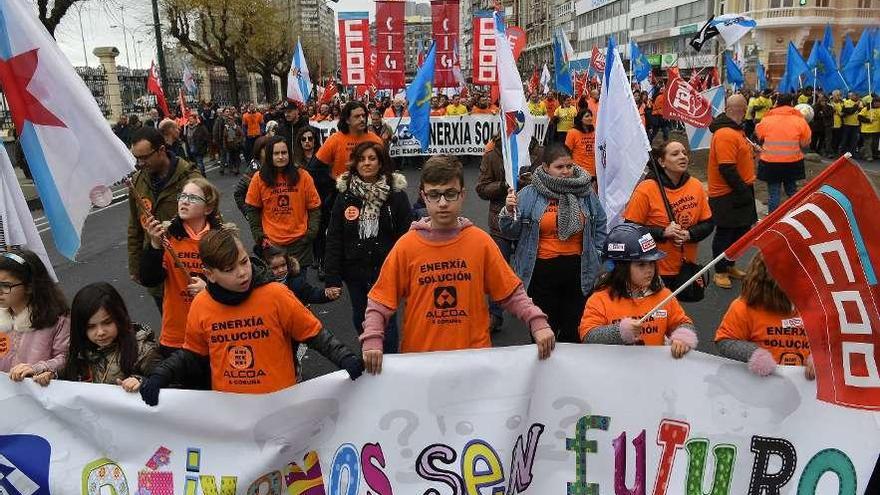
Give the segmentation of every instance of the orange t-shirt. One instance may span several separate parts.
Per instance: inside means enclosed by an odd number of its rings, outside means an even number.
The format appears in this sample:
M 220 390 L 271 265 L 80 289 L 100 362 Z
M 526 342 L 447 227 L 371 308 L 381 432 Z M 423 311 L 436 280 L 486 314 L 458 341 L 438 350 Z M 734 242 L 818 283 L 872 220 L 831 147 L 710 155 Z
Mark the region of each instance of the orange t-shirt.
M 546 115 L 551 117 L 555 114 L 555 110 L 559 107 L 559 102 L 555 99 L 546 99 L 544 101 L 547 111 Z
M 579 327 L 579 333 L 582 341 L 593 328 L 614 324 L 627 317 L 638 319 L 642 317 L 652 309 L 672 292 L 668 289 L 663 287 L 660 291 L 643 298 L 635 299 L 629 298 L 611 299 L 609 290 L 605 289 L 593 293 L 586 302 L 586 306 Z M 662 308 L 643 323 L 640 345 L 664 345 L 664 338 L 682 324 L 693 324 L 692 320 L 687 316 L 677 299 L 673 298 Z
M 446 114 L 446 109 L 444 108 L 438 108 L 434 109 L 430 109 L 430 116 L 445 116 Z
M 676 189 L 665 188 L 666 194 L 675 216 L 675 221 L 683 228 L 687 229 L 702 221 L 709 219 L 712 215 L 707 196 L 700 181 L 691 176 L 685 184 Z M 659 188 L 658 181 L 647 179 L 638 184 L 631 197 L 623 214 L 624 220 L 652 227 L 667 227 L 670 222 Z M 679 274 L 683 258 L 696 263 L 698 244 L 692 242 L 686 243 L 681 247 L 675 246 L 670 239 L 658 243 L 658 247 L 668 255 L 658 262 L 659 273 L 664 276 Z
M 496 302 L 510 296 L 521 283 L 501 254 L 497 246 L 488 234 L 476 227 L 465 227 L 454 239 L 442 242 L 432 242 L 425 239 L 416 231 L 409 231 L 397 241 L 383 264 L 378 280 L 369 293 L 369 298 L 389 308 L 397 309 L 402 299 L 407 299 L 402 338 L 400 352 L 415 352 L 486 348 L 491 347 L 487 295 Z
M 488 114 L 494 115 L 497 114 L 499 110 L 497 106 L 492 105 L 484 109 L 480 108 L 475 105 L 471 111 L 471 115 Z
M 558 235 L 557 220 L 558 204 L 557 200 L 551 199 L 539 223 L 539 240 L 537 257 L 540 259 L 548 259 L 555 258 L 560 256 L 581 255 L 583 247 L 583 230 L 566 240 L 559 240 Z
M 246 113 L 241 116 L 246 129 L 246 133 L 248 137 L 256 137 L 260 135 L 261 131 L 261 126 L 263 122 L 263 115 L 259 112 L 252 113 Z
M 206 290 L 195 296 L 188 318 L 184 348 L 210 359 L 212 390 L 240 393 L 269 393 L 289 387 L 297 383 L 291 341 L 303 342 L 315 336 L 322 328 L 320 321 L 300 302 L 286 286 L 275 281 L 256 288 L 244 302 L 235 306 L 224 305 L 213 299 Z
M 660 93 L 654 101 L 653 106 L 653 115 L 657 115 L 664 118 L 666 117 L 665 113 L 666 99 L 665 93 Z
M 590 96 L 587 100 L 587 105 L 588 109 L 592 112 L 593 118 L 593 124 L 595 127 L 598 123 L 598 118 L 600 105 L 600 101 L 593 100 Z
M 408 110 L 405 106 L 402 110 L 402 115 L 397 116 L 392 106 L 385 109 L 383 114 L 383 118 L 390 119 L 388 118 L 408 117 L 409 115 Z
M 810 353 L 809 341 L 801 319 L 797 312 L 786 314 L 772 312 L 759 308 L 748 306 L 745 300 L 740 297 L 732 301 L 717 330 L 715 342 L 726 339 L 743 340 L 753 342 L 771 353 L 778 364 L 787 365 L 803 366 L 806 359 Z
M 334 179 L 348 170 L 349 165 L 351 158 L 351 153 L 356 146 L 362 142 L 371 141 L 384 146 L 384 141 L 371 130 L 360 136 L 355 136 L 349 133 L 336 132 L 330 135 L 316 153 L 316 158 L 323 163 L 331 166 L 331 174 Z
M 594 177 L 596 176 L 595 156 L 594 152 L 595 140 L 595 132 L 582 132 L 576 128 L 571 128 L 566 135 L 565 145 L 572 151 L 572 158 L 574 162 Z
M 746 184 L 752 184 L 756 178 L 756 174 L 752 148 L 746 139 L 743 131 L 730 128 L 721 128 L 714 133 L 711 140 L 708 162 L 708 195 L 713 198 L 730 194 L 732 190 L 724 179 L 719 170 L 720 164 L 730 164 L 734 163 L 740 176 Z
M 186 290 L 191 281 L 180 269 L 175 267 L 173 258 L 166 248 L 163 255 L 163 267 L 166 273 L 164 283 L 162 321 L 162 329 L 160 339 L 160 344 L 168 347 L 182 348 L 184 344 L 187 317 L 194 297 Z M 179 259 L 186 268 L 190 276 L 197 276 L 203 274 L 204 270 L 199 253 L 199 242 L 189 237 L 178 239 L 173 236 L 168 236 L 168 241 L 176 252 Z
M 310 174 L 298 168 L 299 181 L 295 186 L 288 185 L 282 174 L 277 177 L 275 186 L 271 187 L 265 183 L 259 173 L 254 174 L 246 196 L 246 203 L 257 208 L 261 208 L 261 220 L 264 233 L 271 243 L 282 246 L 291 244 L 304 236 L 308 228 L 308 211 L 316 209 L 322 205 Z

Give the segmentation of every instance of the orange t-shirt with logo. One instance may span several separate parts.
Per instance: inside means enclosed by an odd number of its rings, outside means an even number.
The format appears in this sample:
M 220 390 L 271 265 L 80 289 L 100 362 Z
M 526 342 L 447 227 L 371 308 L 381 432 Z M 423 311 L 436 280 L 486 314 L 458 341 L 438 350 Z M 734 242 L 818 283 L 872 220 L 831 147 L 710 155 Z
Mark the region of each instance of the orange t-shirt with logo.
M 242 120 L 245 126 L 247 137 L 258 137 L 261 132 L 261 126 L 263 122 L 263 115 L 259 112 L 252 113 L 246 113 L 242 115 Z
M 574 162 L 594 177 L 596 176 L 595 155 L 594 151 L 595 141 L 595 132 L 583 132 L 573 127 L 567 132 L 566 136 L 565 145 L 572 151 L 572 158 Z
M 539 225 L 538 259 L 549 259 L 561 256 L 578 255 L 582 255 L 583 243 L 583 230 L 565 240 L 558 239 L 558 229 L 557 225 L 558 213 L 558 200 L 551 199 L 544 213 L 541 218 Z
M 297 383 L 291 341 L 303 342 L 315 336 L 322 328 L 320 321 L 300 302 L 286 286 L 275 282 L 255 288 L 247 300 L 236 306 L 224 305 L 213 299 L 206 290 L 195 296 L 188 318 L 184 348 L 210 359 L 212 389 L 217 391 L 254 394 L 269 393 L 289 387 Z
M 316 153 L 316 158 L 323 163 L 331 166 L 331 174 L 334 179 L 348 170 L 352 152 L 356 146 L 362 142 L 371 141 L 384 146 L 384 141 L 377 135 L 371 131 L 369 131 L 359 136 L 355 136 L 349 133 L 335 132 L 325 141 Z
M 648 179 L 639 183 L 632 195 L 623 215 L 625 220 L 647 226 L 664 228 L 669 225 L 670 220 L 661 196 L 658 181 Z M 677 189 L 665 189 L 677 223 L 683 228 L 687 229 L 702 221 L 710 219 L 712 215 L 707 196 L 700 181 L 692 177 Z M 666 257 L 658 261 L 659 274 L 666 276 L 679 274 L 683 259 L 696 263 L 698 244 L 690 242 L 681 247 L 675 246 L 671 240 L 664 240 L 658 243 L 658 248 L 667 253 Z
M 582 341 L 589 332 L 598 327 L 614 324 L 627 317 L 640 319 L 651 310 L 671 293 L 670 289 L 662 288 L 661 290 L 645 297 L 636 299 L 630 298 L 611 299 L 609 289 L 601 290 L 593 293 L 587 301 L 579 328 L 579 334 Z M 681 306 L 677 299 L 673 298 L 662 309 L 657 311 L 647 320 L 643 323 L 641 336 L 637 342 L 640 345 L 664 345 L 664 338 L 681 325 L 693 323 Z
M 175 267 L 173 258 L 166 248 L 163 255 L 163 267 L 166 273 L 164 283 L 162 321 L 162 329 L 160 339 L 160 344 L 168 347 L 182 348 L 184 344 L 187 318 L 194 296 L 189 294 L 187 287 L 190 283 L 189 277 L 179 268 Z M 177 254 L 180 261 L 186 268 L 189 276 L 194 277 L 202 275 L 204 270 L 199 253 L 199 242 L 189 237 L 178 239 L 173 236 L 168 236 L 168 241 Z
M 246 196 L 246 203 L 257 208 L 261 208 L 261 220 L 264 233 L 271 243 L 282 246 L 291 244 L 304 236 L 308 228 L 308 211 L 321 207 L 321 201 L 313 182 L 311 175 L 298 168 L 299 180 L 296 185 L 289 185 L 283 175 L 276 176 L 276 186 L 270 186 L 265 183 L 259 173 L 254 174 Z
M 485 348 L 491 347 L 487 294 L 494 301 L 504 300 L 522 283 L 502 256 L 497 246 L 488 234 L 476 227 L 469 226 L 453 239 L 441 242 L 427 241 L 416 231 L 409 231 L 397 241 L 383 264 L 378 280 L 369 293 L 369 298 L 389 308 L 397 309 L 402 299 L 407 299 L 400 352 L 417 352 Z
M 749 341 L 754 343 L 770 352 L 778 364 L 787 365 L 803 366 L 806 359 L 810 354 L 810 347 L 808 338 L 801 319 L 797 312 L 787 314 L 777 313 L 754 307 L 748 306 L 745 300 L 740 297 L 732 301 L 717 330 L 715 341 L 730 339 Z
M 714 132 L 711 141 L 708 162 L 708 195 L 713 198 L 727 195 L 731 193 L 732 189 L 724 179 L 719 170 L 720 164 L 735 164 L 738 174 L 748 186 L 756 181 L 756 173 L 752 147 L 748 142 L 743 131 L 730 128 L 721 128 Z

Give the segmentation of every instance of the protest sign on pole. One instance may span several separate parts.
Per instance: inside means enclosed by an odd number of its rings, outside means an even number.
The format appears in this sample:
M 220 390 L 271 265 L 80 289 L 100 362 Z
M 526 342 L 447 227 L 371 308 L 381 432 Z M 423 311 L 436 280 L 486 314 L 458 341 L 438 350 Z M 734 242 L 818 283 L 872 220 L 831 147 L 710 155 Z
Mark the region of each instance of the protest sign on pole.
M 496 56 L 496 41 L 494 31 L 494 20 L 492 15 L 492 11 L 484 10 L 475 12 L 473 20 L 473 38 L 474 42 L 473 63 L 473 71 L 472 78 L 474 84 L 483 85 L 489 85 L 497 82 Z
M 405 2 L 400 0 L 377 0 L 376 5 L 376 46 L 377 72 L 376 77 L 378 87 L 384 89 L 398 89 L 405 86 L 405 59 L 404 28 Z
M 368 77 L 371 47 L 370 43 L 369 12 L 338 12 L 338 21 L 341 75 L 343 85 L 368 85 Z
M 436 63 L 434 81 L 434 88 L 447 88 L 452 87 L 457 88 L 459 84 L 454 73 L 454 60 L 456 56 L 455 51 L 459 41 L 459 0 L 431 0 L 433 38 L 436 48 Z
M 560 344 L 550 359 L 539 362 L 534 346 L 468 351 L 386 356 L 380 376 L 364 376 L 352 383 L 343 371 L 314 379 L 274 394 L 250 395 L 163 389 L 158 408 L 150 408 L 118 386 L 53 381 L 48 388 L 0 377 L 0 484 L 9 493 L 68 495 L 133 494 L 379 494 L 598 493 L 698 494 L 708 485 L 716 495 L 775 494 L 863 494 L 880 452 L 880 427 L 872 412 L 833 406 L 815 400 L 815 382 L 805 380 L 801 367 L 780 367 L 773 376 L 762 378 L 749 373 L 745 364 L 693 351 L 680 361 L 671 358 L 668 348 Z

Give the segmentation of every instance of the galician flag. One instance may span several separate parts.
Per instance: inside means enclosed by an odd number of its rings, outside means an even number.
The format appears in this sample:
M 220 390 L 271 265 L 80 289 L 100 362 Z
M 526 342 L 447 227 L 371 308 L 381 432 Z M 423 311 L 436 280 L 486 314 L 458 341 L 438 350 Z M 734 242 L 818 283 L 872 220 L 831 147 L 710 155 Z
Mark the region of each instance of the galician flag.
M 192 95 L 197 92 L 197 84 L 194 76 L 189 66 L 185 66 L 183 72 L 182 76 L 183 84 L 187 92 Z
M 55 273 L 24 196 L 11 162 L 4 146 L 0 146 L 0 253 L 14 247 L 30 250 L 39 256 L 53 279 L 57 281 Z
M 542 85 L 544 93 L 548 93 L 550 90 L 551 75 L 548 67 L 546 63 L 543 66 L 542 72 L 540 78 L 540 84 Z
M 135 159 L 126 147 L 112 132 L 91 93 L 61 51 L 55 41 L 36 17 L 29 2 L 6 0 L 0 3 L 0 81 L 9 104 L 13 121 L 28 162 L 58 251 L 72 261 L 81 245 L 81 230 L 94 201 L 108 194 L 110 185 L 119 181 L 134 170 Z
M 287 89 L 287 96 L 288 100 L 297 101 L 304 104 L 309 101 L 312 85 L 308 68 L 300 40 L 298 38 L 296 47 L 292 58 L 290 74 L 288 74 Z
M 531 166 L 529 151 L 529 146 L 533 133 L 532 117 L 528 109 L 527 101 L 523 92 L 523 85 L 506 32 L 502 11 L 494 11 L 495 27 L 497 76 L 500 95 L 502 143 L 502 150 L 506 183 L 516 191 L 516 182 L 520 169 Z
M 636 106 L 626 73 L 613 38 L 609 38 L 606 59 L 606 64 L 602 90 L 602 101 L 598 114 L 595 145 L 595 157 L 599 199 L 606 213 L 608 230 L 622 222 L 621 214 L 641 176 L 648 160 L 650 146 Z

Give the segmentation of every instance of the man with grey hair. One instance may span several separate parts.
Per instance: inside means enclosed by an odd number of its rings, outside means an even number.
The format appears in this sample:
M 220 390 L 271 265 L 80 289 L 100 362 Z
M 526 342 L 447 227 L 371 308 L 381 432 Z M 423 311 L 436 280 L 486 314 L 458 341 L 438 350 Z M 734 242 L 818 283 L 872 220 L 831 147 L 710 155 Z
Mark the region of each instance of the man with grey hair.
M 715 117 L 709 128 L 712 133 L 708 162 L 708 195 L 716 230 L 712 245 L 713 257 L 717 257 L 748 231 L 757 220 L 754 188 L 753 184 L 756 178 L 755 162 L 753 152 L 753 145 L 747 138 L 742 126 L 747 108 L 747 101 L 741 94 L 733 94 L 727 99 L 725 112 Z M 731 289 L 731 278 L 738 279 L 744 278 L 745 273 L 734 266 L 734 262 L 724 259 L 715 265 L 714 283 L 720 288 Z

